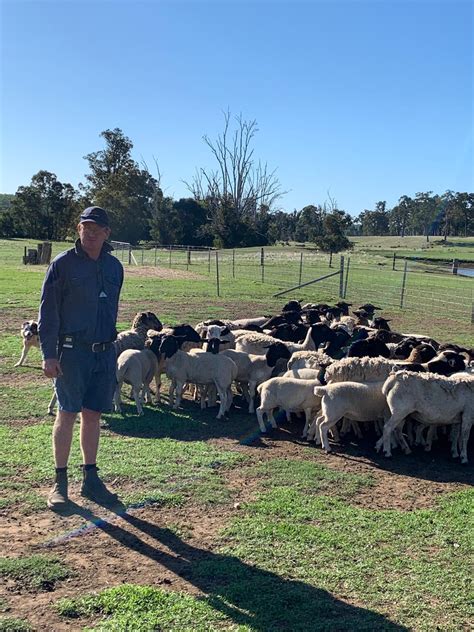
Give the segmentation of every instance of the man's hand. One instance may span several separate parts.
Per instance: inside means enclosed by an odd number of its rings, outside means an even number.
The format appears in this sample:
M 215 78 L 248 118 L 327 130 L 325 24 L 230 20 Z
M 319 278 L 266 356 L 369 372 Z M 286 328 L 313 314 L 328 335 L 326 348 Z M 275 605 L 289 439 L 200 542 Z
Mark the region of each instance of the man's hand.
M 55 378 L 62 375 L 62 371 L 60 365 L 59 360 L 55 359 L 45 359 L 42 364 L 43 371 L 45 376 L 49 378 Z

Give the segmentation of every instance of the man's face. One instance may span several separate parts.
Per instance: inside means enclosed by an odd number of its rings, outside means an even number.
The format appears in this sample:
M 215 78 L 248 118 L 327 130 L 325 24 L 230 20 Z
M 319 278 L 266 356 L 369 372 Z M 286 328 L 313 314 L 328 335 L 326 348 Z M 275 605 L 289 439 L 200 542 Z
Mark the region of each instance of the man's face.
M 103 227 L 94 222 L 84 222 L 78 224 L 78 231 L 82 246 L 86 249 L 90 248 L 94 249 L 100 249 L 105 241 L 107 240 L 110 235 L 110 227 Z

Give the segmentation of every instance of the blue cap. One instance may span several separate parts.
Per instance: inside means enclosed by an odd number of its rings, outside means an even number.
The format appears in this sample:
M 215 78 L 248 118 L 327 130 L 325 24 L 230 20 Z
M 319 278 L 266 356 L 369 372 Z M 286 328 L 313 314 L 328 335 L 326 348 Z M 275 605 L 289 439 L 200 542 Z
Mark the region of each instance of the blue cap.
M 80 223 L 89 222 L 94 222 L 103 227 L 109 227 L 109 219 L 107 213 L 103 208 L 97 206 L 93 206 L 85 209 L 82 213 L 80 217 Z

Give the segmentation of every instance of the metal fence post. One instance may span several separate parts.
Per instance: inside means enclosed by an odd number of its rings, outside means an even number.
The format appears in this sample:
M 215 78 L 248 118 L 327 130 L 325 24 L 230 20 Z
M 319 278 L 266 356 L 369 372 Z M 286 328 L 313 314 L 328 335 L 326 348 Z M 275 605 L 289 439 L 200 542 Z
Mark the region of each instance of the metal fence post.
M 154 265 L 156 268 L 157 264 L 157 248 L 155 245 L 154 261 Z
M 299 285 L 301 285 L 302 281 L 303 262 L 303 252 L 300 253 L 300 257 L 299 276 Z
M 344 297 L 343 293 L 344 287 L 344 256 L 340 256 L 340 276 L 339 291 L 339 295 L 342 299 Z
M 403 276 L 401 292 L 400 302 L 400 306 L 401 310 L 403 308 L 405 291 L 407 272 L 407 260 L 405 259 Z
M 190 257 L 191 253 L 190 249 L 188 247 L 187 252 L 186 269 L 189 270 L 190 261 Z
M 348 280 L 350 264 L 351 259 L 348 257 L 346 269 L 346 274 L 344 287 L 344 291 L 343 298 L 346 299 L 347 291 Z
M 394 251 L 393 255 L 392 270 L 395 271 L 396 259 L 396 254 Z
M 218 252 L 216 249 L 216 276 L 217 294 L 218 298 L 220 295 L 220 287 L 219 268 L 219 261 Z
M 235 277 L 235 249 L 233 249 L 232 266 L 232 273 L 234 279 Z
M 208 251 L 208 274 L 210 274 L 211 264 L 211 249 L 209 246 Z
M 144 264 L 144 249 L 142 249 L 141 265 L 143 266 Z
M 331 250 L 329 260 L 329 268 L 333 267 L 332 266 L 332 260 L 333 254 Z
M 172 249 L 171 244 L 169 247 L 169 267 L 171 268 Z
M 264 270 L 265 266 L 264 259 L 264 249 L 262 246 L 261 251 L 261 263 L 260 261 L 261 267 L 261 282 L 264 283 Z

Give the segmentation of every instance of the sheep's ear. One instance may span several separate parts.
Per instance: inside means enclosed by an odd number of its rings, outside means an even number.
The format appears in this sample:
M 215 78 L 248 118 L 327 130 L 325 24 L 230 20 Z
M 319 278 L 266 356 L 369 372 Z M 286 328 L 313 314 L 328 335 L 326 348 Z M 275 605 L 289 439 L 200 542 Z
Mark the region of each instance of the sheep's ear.
M 230 333 L 230 331 L 229 327 L 225 326 L 221 329 L 221 335 L 226 335 Z

